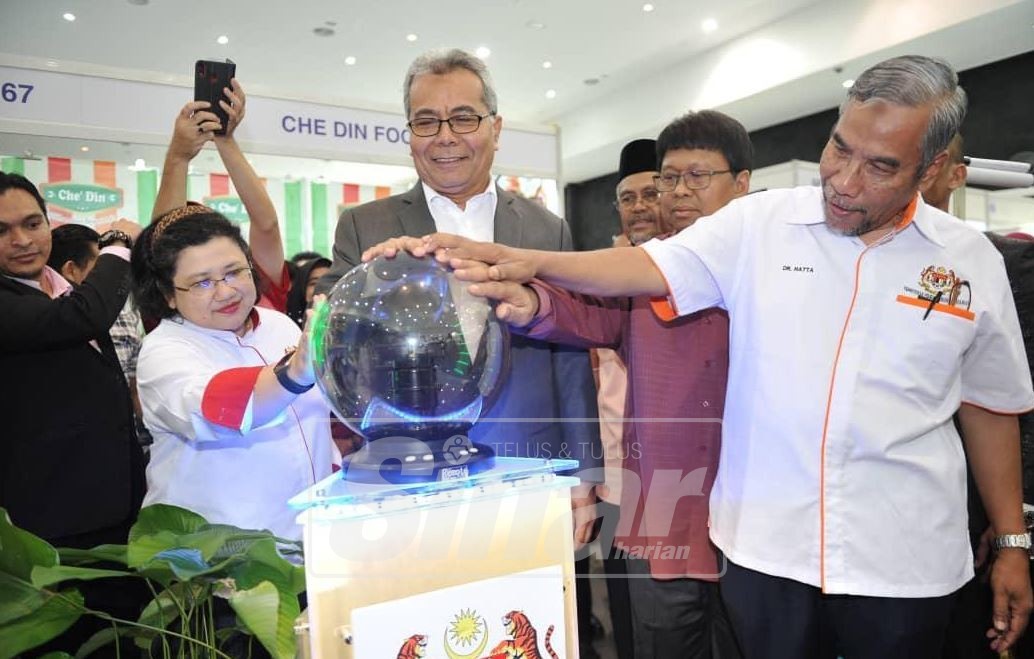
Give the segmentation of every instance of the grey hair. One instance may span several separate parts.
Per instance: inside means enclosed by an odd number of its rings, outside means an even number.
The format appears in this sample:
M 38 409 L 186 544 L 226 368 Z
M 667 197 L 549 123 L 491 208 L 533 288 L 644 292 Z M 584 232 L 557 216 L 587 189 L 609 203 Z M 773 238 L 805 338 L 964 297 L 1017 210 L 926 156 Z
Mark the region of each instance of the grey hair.
M 863 103 L 874 98 L 909 107 L 917 107 L 933 103 L 933 111 L 920 145 L 921 159 L 916 176 L 920 177 L 938 154 L 947 148 L 953 137 L 958 133 L 966 113 L 967 105 L 967 95 L 958 82 L 958 76 L 952 67 L 944 60 L 912 55 L 888 59 L 869 68 L 856 80 L 848 92 L 848 97 L 840 107 L 841 116 L 849 102 Z
M 482 84 L 482 102 L 493 115 L 497 113 L 497 97 L 487 68 L 481 59 L 461 49 L 442 50 L 429 51 L 418 57 L 410 66 L 405 77 L 404 88 L 404 107 L 407 119 L 410 115 L 410 92 L 413 81 L 417 76 L 426 74 L 443 75 L 459 69 L 467 70 L 477 76 Z

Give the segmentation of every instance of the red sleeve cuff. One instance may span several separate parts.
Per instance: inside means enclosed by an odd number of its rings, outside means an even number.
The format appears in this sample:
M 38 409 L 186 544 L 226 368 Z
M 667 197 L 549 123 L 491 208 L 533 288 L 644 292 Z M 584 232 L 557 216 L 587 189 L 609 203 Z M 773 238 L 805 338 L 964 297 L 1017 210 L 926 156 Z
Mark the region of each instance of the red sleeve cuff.
M 259 375 L 263 367 L 255 366 L 229 369 L 218 373 L 209 381 L 204 393 L 201 406 L 204 419 L 210 423 L 241 431 L 249 411 L 251 398 Z
M 540 280 L 534 279 L 527 283 L 538 297 L 538 310 L 530 323 L 522 328 L 511 328 L 512 332 L 528 336 L 532 338 L 542 338 L 548 335 L 554 324 L 551 319 L 552 309 L 552 300 L 549 286 Z

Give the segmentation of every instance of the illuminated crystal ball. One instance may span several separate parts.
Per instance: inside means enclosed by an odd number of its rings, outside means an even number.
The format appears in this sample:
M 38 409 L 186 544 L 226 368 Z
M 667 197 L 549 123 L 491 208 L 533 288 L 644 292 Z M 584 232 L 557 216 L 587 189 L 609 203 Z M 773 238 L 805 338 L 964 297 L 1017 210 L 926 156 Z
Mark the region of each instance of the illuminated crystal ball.
M 499 322 L 490 303 L 467 292 L 467 284 L 456 279 L 450 269 L 429 257 L 417 258 L 403 252 L 391 259 L 380 257 L 355 268 L 338 281 L 312 321 L 311 338 L 317 382 L 339 418 L 368 441 L 392 436 L 440 442 L 466 435 L 481 413 L 487 410 L 501 386 L 508 366 L 509 335 L 505 325 Z

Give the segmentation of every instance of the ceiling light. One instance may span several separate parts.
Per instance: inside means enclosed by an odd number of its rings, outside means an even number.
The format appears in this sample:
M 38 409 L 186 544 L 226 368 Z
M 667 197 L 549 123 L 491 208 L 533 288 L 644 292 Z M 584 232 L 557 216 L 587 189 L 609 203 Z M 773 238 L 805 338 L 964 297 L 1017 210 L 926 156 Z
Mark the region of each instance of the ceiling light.
M 542 62 L 542 68 L 545 69 L 551 69 L 553 65 L 551 61 L 547 60 Z
M 655 8 L 653 4 L 647 3 L 643 5 L 642 6 L 642 10 L 645 12 L 652 12 Z
M 83 152 L 87 152 L 90 150 L 88 146 L 83 145 L 83 146 L 80 147 L 80 151 Z
M 706 33 L 710 33 L 716 31 L 719 26 L 717 20 L 713 18 L 709 18 L 702 21 L 701 26 L 702 31 Z
M 545 97 L 548 99 L 554 99 L 556 96 L 556 92 L 554 89 L 550 89 L 545 92 Z
M 475 54 L 478 58 L 482 59 L 486 59 L 491 55 L 491 51 L 488 47 L 484 46 L 480 46 L 476 48 Z
M 356 57 L 352 56 L 347 56 L 344 61 L 346 65 L 351 66 L 356 64 Z
M 59 66 L 58 62 L 54 60 L 49 60 L 45 63 L 48 67 L 55 68 Z
M 134 165 L 137 169 L 144 169 L 146 166 L 145 160 L 141 158 L 139 158 L 135 160 Z
M 526 22 L 526 27 L 530 29 L 540 30 L 545 28 L 547 26 L 542 22 L 534 19 Z
M 224 45 L 228 44 L 229 40 L 228 36 L 224 35 L 220 35 L 216 40 L 219 45 Z
M 417 41 L 418 37 L 415 33 L 410 33 L 405 36 L 407 41 L 412 42 L 413 42 Z
M 67 12 L 63 14 L 64 21 L 65 20 L 69 22 L 72 22 L 76 20 L 76 16 L 69 12 Z
M 846 79 L 841 83 L 843 88 L 848 89 L 850 89 L 853 85 L 855 81 L 852 79 Z

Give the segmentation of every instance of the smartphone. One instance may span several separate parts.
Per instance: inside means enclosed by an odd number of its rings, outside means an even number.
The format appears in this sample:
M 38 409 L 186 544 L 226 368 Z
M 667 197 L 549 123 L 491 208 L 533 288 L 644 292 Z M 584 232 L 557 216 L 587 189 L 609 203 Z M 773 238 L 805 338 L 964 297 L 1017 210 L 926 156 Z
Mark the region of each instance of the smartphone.
M 226 100 L 224 88 L 231 89 L 231 79 L 235 77 L 236 64 L 228 59 L 223 62 L 207 60 L 196 60 L 194 78 L 195 82 L 194 91 L 194 101 L 208 101 L 211 106 L 209 110 L 217 116 L 221 124 L 221 128 L 215 131 L 215 134 L 224 135 L 228 120 L 227 114 L 219 104 L 220 100 Z

